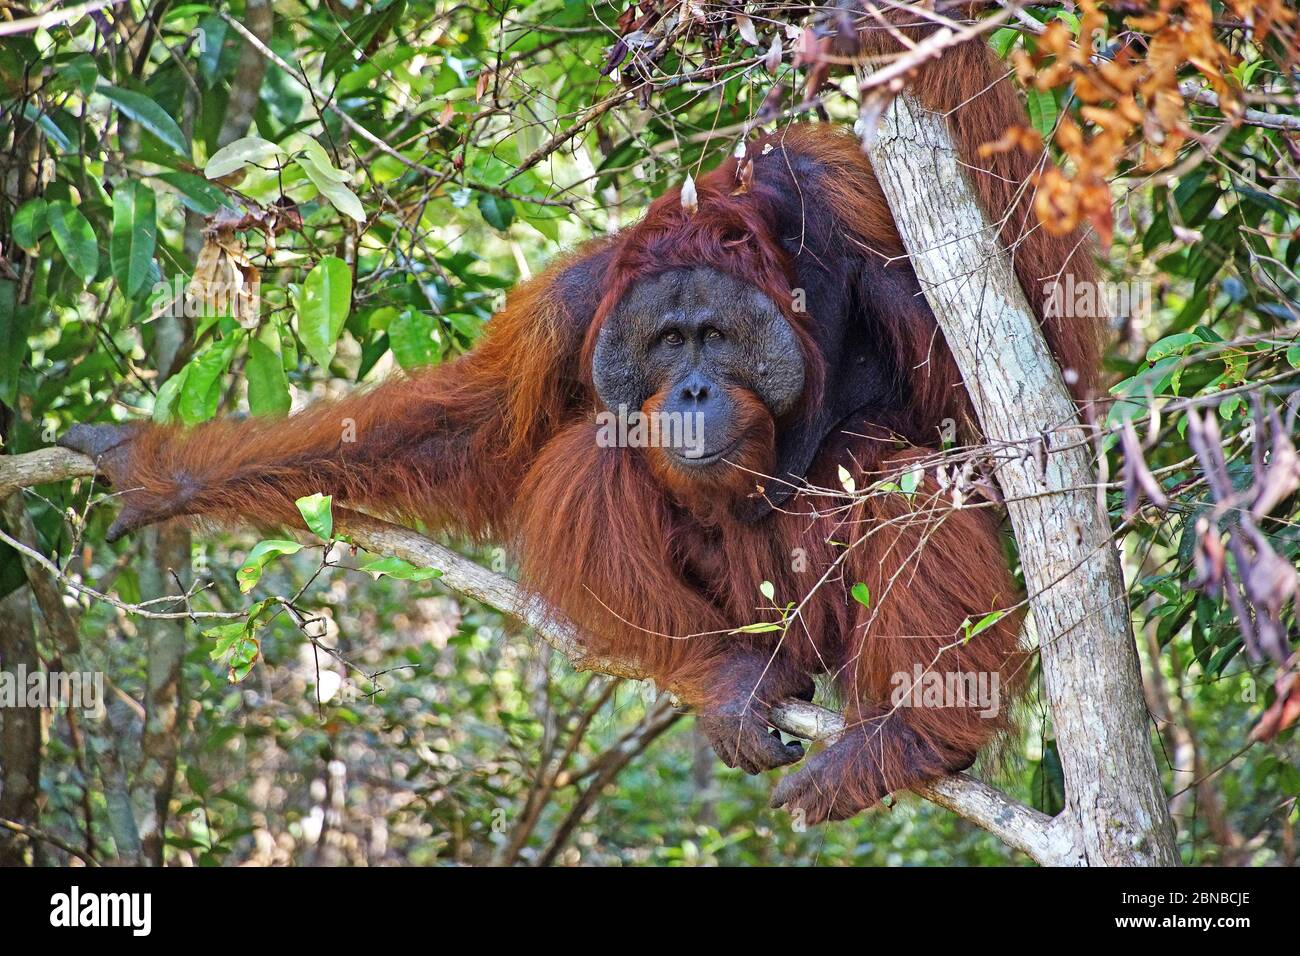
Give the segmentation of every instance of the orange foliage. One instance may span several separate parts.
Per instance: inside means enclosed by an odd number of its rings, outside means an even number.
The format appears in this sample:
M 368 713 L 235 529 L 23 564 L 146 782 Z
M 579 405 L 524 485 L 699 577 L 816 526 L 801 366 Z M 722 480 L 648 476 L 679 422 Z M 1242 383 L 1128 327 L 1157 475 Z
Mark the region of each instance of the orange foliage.
M 1172 165 L 1191 133 L 1187 101 L 1179 87 L 1179 72 L 1191 65 L 1212 85 L 1224 115 L 1239 123 L 1244 108 L 1241 92 L 1228 73 L 1239 60 L 1217 38 L 1209 0 L 1159 0 L 1147 14 L 1127 18 L 1125 24 L 1135 33 L 1121 35 L 1123 45 L 1111 56 L 1094 53 L 1093 41 L 1107 36 L 1108 22 L 1101 5 L 1095 0 L 1081 0 L 1080 44 L 1063 21 L 1052 21 L 1038 39 L 1035 53 L 1018 50 L 1012 58 L 1020 80 L 1040 92 L 1071 87 L 1086 131 L 1068 115 L 1060 123 L 1054 139 L 1074 170 L 1069 177 L 1056 168 L 1046 168 L 1037 181 L 1036 213 L 1046 229 L 1055 233 L 1068 233 L 1087 220 L 1107 244 L 1113 228 L 1108 181 L 1123 158 L 1133 155 L 1141 169 L 1155 171 Z M 1229 5 L 1253 26 L 1257 37 L 1263 38 L 1274 25 L 1294 19 L 1294 13 L 1278 3 L 1255 4 L 1237 0 Z

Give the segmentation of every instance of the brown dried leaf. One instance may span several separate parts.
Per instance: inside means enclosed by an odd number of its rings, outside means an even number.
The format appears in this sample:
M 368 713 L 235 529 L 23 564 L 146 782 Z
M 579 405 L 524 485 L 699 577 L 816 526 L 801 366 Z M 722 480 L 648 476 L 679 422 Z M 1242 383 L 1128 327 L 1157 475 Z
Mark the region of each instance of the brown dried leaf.
M 1295 723 L 1300 717 L 1300 675 L 1296 669 L 1300 664 L 1293 659 L 1290 669 L 1277 678 L 1274 684 L 1276 695 L 1275 701 L 1264 713 L 1249 734 L 1250 741 L 1265 741 L 1273 739 L 1278 733 Z
M 1224 583 L 1226 560 L 1226 554 L 1222 539 L 1217 530 L 1213 528 L 1207 518 L 1201 516 L 1196 523 L 1197 540 L 1194 556 L 1195 569 L 1197 573 L 1196 586 L 1207 591 L 1212 596 L 1218 595 Z
M 1037 131 L 1027 127 L 1019 126 L 1014 126 L 1008 128 L 998 140 L 982 144 L 978 151 L 981 158 L 1004 153 L 1017 149 L 1022 149 L 1028 152 L 1036 152 L 1042 148 L 1042 138 Z
M 774 37 L 765 57 L 764 64 L 766 71 L 772 75 L 776 74 L 780 66 L 783 55 L 783 50 L 782 39 L 778 32 Z
M 756 29 L 751 18 L 744 14 L 737 12 L 734 16 L 738 32 L 744 41 L 752 46 L 760 45 Z
M 1254 498 L 1251 508 L 1252 514 L 1257 519 L 1268 515 L 1276 505 L 1292 495 L 1300 486 L 1300 458 L 1277 412 L 1274 408 L 1270 413 L 1270 423 L 1272 435 L 1269 466 L 1262 476 L 1257 477 Z
M 1130 520 L 1138 514 L 1143 496 L 1162 511 L 1168 507 L 1169 501 L 1147 463 L 1131 419 L 1125 421 L 1121 436 L 1121 443 L 1123 454 L 1125 510 L 1125 519 Z

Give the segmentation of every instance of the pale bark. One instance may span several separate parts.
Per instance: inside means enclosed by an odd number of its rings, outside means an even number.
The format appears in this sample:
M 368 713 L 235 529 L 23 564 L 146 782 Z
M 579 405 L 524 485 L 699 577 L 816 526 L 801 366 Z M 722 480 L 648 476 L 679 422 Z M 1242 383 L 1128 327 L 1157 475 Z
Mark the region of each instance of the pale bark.
M 1006 255 L 977 202 L 943 117 L 925 112 L 905 93 L 886 111 L 869 152 L 921 285 L 959 366 L 992 454 L 1000 462 L 997 475 L 1006 496 L 1040 642 L 1043 676 L 1067 787 L 1064 818 L 1072 831 L 1079 865 L 1172 865 L 1178 861 L 1172 824 L 1153 756 L 1123 577 L 1106 515 L 1098 508 L 1089 446 L 1078 427 L 1074 406 Z

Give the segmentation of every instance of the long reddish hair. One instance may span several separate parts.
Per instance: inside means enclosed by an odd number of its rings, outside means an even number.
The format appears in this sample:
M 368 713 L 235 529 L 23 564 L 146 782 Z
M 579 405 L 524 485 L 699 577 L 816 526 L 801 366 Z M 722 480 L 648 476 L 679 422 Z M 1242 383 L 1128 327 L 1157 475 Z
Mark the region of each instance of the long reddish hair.
M 683 208 L 679 187 L 655 201 L 642 222 L 613 238 L 590 244 L 514 292 L 473 352 L 458 361 L 397 378 L 340 402 L 323 402 L 289 418 L 210 422 L 192 430 L 144 425 L 99 463 L 125 501 L 116 532 L 183 514 L 299 526 L 295 499 L 318 491 L 334 495 L 336 506 L 422 519 L 431 527 L 513 542 L 520 554 L 522 582 L 576 623 L 595 652 L 637 661 L 656 680 L 705 712 L 804 693 L 814 672 L 831 674 L 845 698 L 850 730 L 831 749 L 841 763 L 812 819 L 855 812 L 888 792 L 963 766 L 1007 724 L 1005 713 L 987 721 L 967 707 L 889 708 L 892 677 L 938 663 L 1015 682 L 1021 668 L 1014 612 L 965 640 L 963 625 L 1020 602 L 991 512 L 950 506 L 949 491 L 927 474 L 912 494 L 840 495 L 845 472 L 862 488 L 927 456 L 924 448 L 900 449 L 897 432 L 916 439 L 946 415 L 961 419 L 968 405 L 960 376 L 916 281 L 870 164 L 852 135 L 825 124 L 781 129 L 697 181 L 695 209 Z M 804 407 L 776 424 L 756 397 L 737 396 L 743 426 L 766 438 L 807 437 L 809 490 L 760 520 L 748 520 L 663 474 L 640 449 L 597 447 L 590 366 L 597 334 L 634 282 L 667 269 L 705 264 L 762 289 L 797 333 L 806 363 Z M 1025 117 L 981 43 L 966 43 L 921 69 L 913 88 L 924 107 L 948 115 L 987 212 L 996 222 L 1058 362 L 1076 370 L 1075 395 L 1086 396 L 1097 380 L 1097 324 L 1046 319 L 1041 282 L 1067 269 L 1086 281 L 1095 274 L 1080 236 L 1053 237 L 1030 222 L 1032 158 L 1007 154 L 980 164 L 974 148 Z M 898 390 L 881 409 L 842 384 L 864 351 L 881 355 Z M 745 630 L 744 625 L 780 616 L 784 602 L 801 602 L 797 616 L 774 630 Z M 830 424 L 805 417 L 809 407 L 834 412 Z M 869 603 L 850 597 L 855 582 L 869 587 Z M 795 289 L 807 292 L 808 312 L 794 308 Z

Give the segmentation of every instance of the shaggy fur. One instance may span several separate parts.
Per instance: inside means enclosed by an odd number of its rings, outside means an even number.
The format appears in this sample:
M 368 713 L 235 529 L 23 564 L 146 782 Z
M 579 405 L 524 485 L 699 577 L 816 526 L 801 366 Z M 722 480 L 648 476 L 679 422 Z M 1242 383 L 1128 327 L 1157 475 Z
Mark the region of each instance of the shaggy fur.
M 893 707 L 895 675 L 924 670 L 998 675 L 1005 698 L 1021 669 L 1015 613 L 966 642 L 961 625 L 1019 601 L 1002 552 L 997 522 L 986 508 L 951 508 L 929 473 L 915 491 L 853 499 L 839 492 L 841 467 L 862 487 L 905 469 L 932 445 L 945 418 L 969 428 L 972 417 L 960 377 L 922 295 L 868 161 L 852 135 L 827 125 L 794 125 L 751 144 L 744 160 L 730 159 L 697 182 L 698 212 L 683 210 L 677 189 L 657 199 L 638 226 L 587 246 L 515 290 L 474 351 L 453 363 L 397 378 L 341 402 L 317 404 L 286 420 L 216 421 L 191 430 L 141 426 L 102 458 L 104 470 L 127 495 L 115 533 L 180 514 L 273 524 L 296 523 L 295 498 L 318 491 L 373 512 L 421 519 L 435 528 L 512 542 L 520 556 L 523 581 L 585 628 L 601 652 L 633 658 L 702 714 L 724 760 L 754 772 L 799 759 L 801 751 L 767 734 L 765 707 L 787 696 L 810 696 L 812 674 L 830 674 L 842 694 L 850 730 L 780 785 L 773 802 L 804 812 L 810 821 L 846 817 L 897 790 L 968 765 L 1007 722 L 968 706 Z M 725 473 L 702 481 L 677 470 L 655 449 L 601 448 L 595 441 L 591 356 L 600 325 L 635 282 L 667 268 L 705 264 L 757 286 L 785 312 L 803 351 L 807 384 L 798 408 L 780 421 L 743 389 L 733 393 L 744 442 Z M 970 43 L 924 68 L 912 89 L 926 107 L 950 114 L 980 196 L 1012 251 L 1018 276 L 1042 319 L 1042 282 L 1070 270 L 1080 282 L 1094 277 L 1080 238 L 1047 236 L 1030 218 L 1032 159 L 1018 152 L 980 161 L 976 148 L 1025 118 L 1014 93 L 984 46 Z M 844 342 L 884 355 L 893 378 L 891 401 L 852 410 L 817 453 L 799 493 L 754 521 L 739 515 L 771 489 L 775 442 L 832 399 L 826 385 L 853 353 Z M 1094 324 L 1052 320 L 1043 327 L 1053 351 L 1081 397 L 1095 385 L 1098 336 Z M 777 607 L 796 602 L 788 629 L 736 634 L 737 627 L 781 617 L 759 594 L 764 580 L 774 584 Z M 869 607 L 849 597 L 859 581 L 870 589 Z M 752 183 L 742 189 L 739 170 L 751 161 Z

